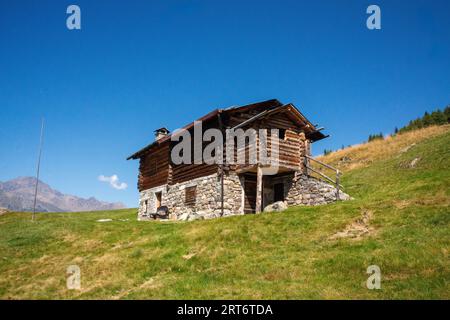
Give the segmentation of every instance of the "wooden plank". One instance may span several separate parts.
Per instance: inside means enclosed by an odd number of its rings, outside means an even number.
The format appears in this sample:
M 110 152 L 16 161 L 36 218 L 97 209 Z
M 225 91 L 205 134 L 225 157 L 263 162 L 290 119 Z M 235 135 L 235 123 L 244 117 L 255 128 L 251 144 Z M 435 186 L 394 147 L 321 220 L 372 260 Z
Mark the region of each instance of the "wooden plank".
M 210 175 L 216 173 L 218 168 L 218 165 L 195 164 L 191 164 L 189 165 L 181 165 L 173 166 L 172 171 L 172 182 L 173 184 L 190 180 L 204 176 Z
M 166 184 L 168 179 L 169 173 L 169 153 L 168 155 L 169 145 L 164 145 L 160 149 L 141 157 L 140 161 L 138 183 L 138 188 L 140 191 L 162 185 Z
M 196 186 L 185 187 L 185 204 L 188 206 L 195 206 L 196 202 Z
M 260 213 L 262 208 L 261 209 L 262 201 L 262 179 L 263 175 L 262 173 L 262 169 L 260 165 L 258 165 L 257 168 L 257 173 L 256 192 L 256 204 L 255 209 L 256 213 Z
M 247 213 L 255 213 L 256 201 L 256 175 L 246 174 L 244 177 L 244 212 Z
M 319 171 L 309 166 L 306 166 L 308 170 L 310 170 L 318 174 L 328 180 L 332 183 L 336 185 L 337 185 L 337 182 L 331 178 Z M 343 186 L 339 184 L 338 186 L 342 189 L 343 189 Z
M 323 162 L 316 159 L 308 155 L 305 155 L 305 157 L 318 163 L 334 171 L 338 172 L 339 170 L 336 168 Z

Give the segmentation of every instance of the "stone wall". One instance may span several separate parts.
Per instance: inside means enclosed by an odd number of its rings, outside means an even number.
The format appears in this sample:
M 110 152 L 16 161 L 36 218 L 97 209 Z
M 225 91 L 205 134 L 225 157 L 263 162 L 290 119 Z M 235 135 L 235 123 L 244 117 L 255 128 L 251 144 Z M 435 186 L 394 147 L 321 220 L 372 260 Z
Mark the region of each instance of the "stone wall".
M 244 178 L 239 176 L 233 172 L 231 172 L 224 176 L 224 215 L 237 214 L 244 214 Z
M 309 176 L 302 174 L 293 174 L 285 176 L 272 178 L 273 183 L 284 183 L 284 195 L 286 203 L 290 206 L 297 205 L 318 205 L 330 203 L 336 201 L 336 189 L 333 185 Z M 347 200 L 351 198 L 344 192 L 340 191 L 339 196 L 340 200 Z
M 217 174 L 211 175 L 195 179 L 182 183 L 175 184 L 170 186 L 170 190 L 168 194 L 167 201 L 169 203 L 170 213 L 176 215 L 178 219 L 182 214 L 193 214 L 191 213 L 205 214 L 213 212 L 216 210 L 217 204 L 220 198 L 220 181 Z M 195 186 L 196 186 L 196 200 L 194 205 L 190 206 L 185 206 L 185 188 Z
M 145 190 L 140 193 L 139 218 L 146 218 L 151 213 L 155 213 L 157 209 L 156 206 L 156 193 L 161 192 L 161 205 L 168 206 L 171 219 L 178 219 L 195 214 L 207 218 L 219 217 L 221 214 L 221 182 L 218 174 L 211 175 L 191 180 L 187 182 L 171 185 L 166 185 Z M 243 213 L 243 189 L 241 179 L 234 172 L 224 176 L 224 216 Z M 194 205 L 190 206 L 185 204 L 185 189 L 192 186 L 196 186 L 196 200 Z
M 166 185 L 145 190 L 140 193 L 139 219 L 146 219 L 150 213 L 156 213 L 156 193 L 161 192 L 161 205 L 169 207 L 170 219 L 177 220 L 188 220 L 196 218 L 215 218 L 221 216 L 221 183 L 219 174 L 215 174 L 172 185 Z M 289 206 L 296 205 L 316 205 L 329 203 L 336 200 L 336 190 L 332 185 L 299 173 L 280 176 L 264 176 L 263 206 L 273 203 L 273 185 L 277 183 L 283 183 L 285 201 Z M 231 171 L 224 176 L 224 216 L 244 214 L 244 178 Z M 196 200 L 194 205 L 185 205 L 185 189 L 196 185 Z M 349 196 L 340 191 L 340 200 L 348 200 Z
M 211 175 L 191 180 L 187 182 L 170 185 L 165 185 L 161 187 L 152 188 L 141 192 L 140 197 L 139 218 L 145 218 L 151 213 L 156 213 L 156 192 L 162 192 L 161 205 L 169 207 L 170 219 L 180 219 L 182 215 L 189 215 L 195 213 L 201 215 L 205 215 L 213 213 L 220 209 L 220 180 L 217 174 Z M 194 205 L 185 205 L 185 189 L 196 185 L 196 200 Z
M 147 217 L 151 213 L 155 213 L 157 209 L 156 206 L 156 193 L 161 191 L 162 195 L 162 205 L 167 205 L 165 200 L 167 196 L 167 185 L 161 186 L 145 190 L 140 192 L 140 199 L 138 213 L 138 219 L 142 219 Z

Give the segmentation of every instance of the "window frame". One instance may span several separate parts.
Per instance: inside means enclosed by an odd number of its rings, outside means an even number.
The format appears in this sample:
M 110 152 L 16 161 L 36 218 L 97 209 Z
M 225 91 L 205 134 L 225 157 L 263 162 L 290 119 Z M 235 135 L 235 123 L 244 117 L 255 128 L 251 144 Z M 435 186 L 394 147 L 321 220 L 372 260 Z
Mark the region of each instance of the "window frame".
M 196 202 L 197 190 L 197 185 L 192 185 L 194 186 L 189 186 L 185 187 L 185 197 L 184 201 L 186 206 L 195 206 Z

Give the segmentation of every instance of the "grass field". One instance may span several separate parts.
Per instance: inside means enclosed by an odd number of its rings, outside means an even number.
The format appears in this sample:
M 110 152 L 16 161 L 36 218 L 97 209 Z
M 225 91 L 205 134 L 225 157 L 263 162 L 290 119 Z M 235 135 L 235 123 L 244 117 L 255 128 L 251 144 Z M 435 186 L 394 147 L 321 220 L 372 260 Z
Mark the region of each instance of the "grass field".
M 40 213 L 36 222 L 31 222 L 31 213 L 10 213 L 0 216 L 0 299 L 94 299 L 182 299 L 224 298 L 230 299 L 450 299 L 450 259 L 450 126 L 443 126 L 424 129 L 349 148 L 326 156 L 322 160 L 338 165 L 344 171 L 343 184 L 354 200 L 316 207 L 293 207 L 284 212 L 239 216 L 219 219 L 188 222 L 137 222 L 136 209 L 88 213 Z M 365 214 L 371 218 L 367 223 L 368 233 L 356 238 L 333 238 L 335 234 L 350 227 Z M 81 268 L 81 290 L 67 290 L 66 285 L 66 268 L 74 263 Z M 381 267 L 381 290 L 366 289 L 367 267 L 374 264 Z M 102 218 L 112 218 L 112 222 L 96 222 Z M 417 158 L 415 166 L 410 163 Z M 347 161 L 340 161 L 346 155 Z

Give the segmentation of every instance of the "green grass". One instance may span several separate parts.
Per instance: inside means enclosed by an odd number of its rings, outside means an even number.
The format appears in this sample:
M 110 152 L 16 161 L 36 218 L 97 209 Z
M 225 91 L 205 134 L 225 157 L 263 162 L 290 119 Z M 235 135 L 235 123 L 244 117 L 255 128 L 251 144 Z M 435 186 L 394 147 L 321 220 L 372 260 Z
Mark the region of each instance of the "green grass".
M 136 222 L 136 209 L 87 213 L 39 213 L 36 222 L 31 222 L 31 213 L 11 213 L 0 216 L 0 298 L 5 299 L 95 299 L 182 299 L 384 299 L 449 299 L 450 197 L 450 131 L 443 134 L 418 142 L 406 152 L 400 152 L 366 166 L 345 172 L 343 183 L 346 191 L 356 199 L 350 201 L 315 207 L 293 207 L 284 212 L 230 217 L 221 219 L 187 222 Z M 330 240 L 330 236 L 343 229 L 368 210 L 372 212 L 372 233 L 358 240 L 352 239 Z M 66 268 L 73 263 L 81 268 L 81 290 L 66 290 Z M 380 291 L 366 289 L 367 267 L 373 264 L 380 266 L 382 274 Z M 405 165 L 416 157 L 422 157 L 415 168 L 409 168 Z M 112 218 L 112 222 L 95 222 L 102 218 Z M 401 135 L 393 139 L 402 139 Z

